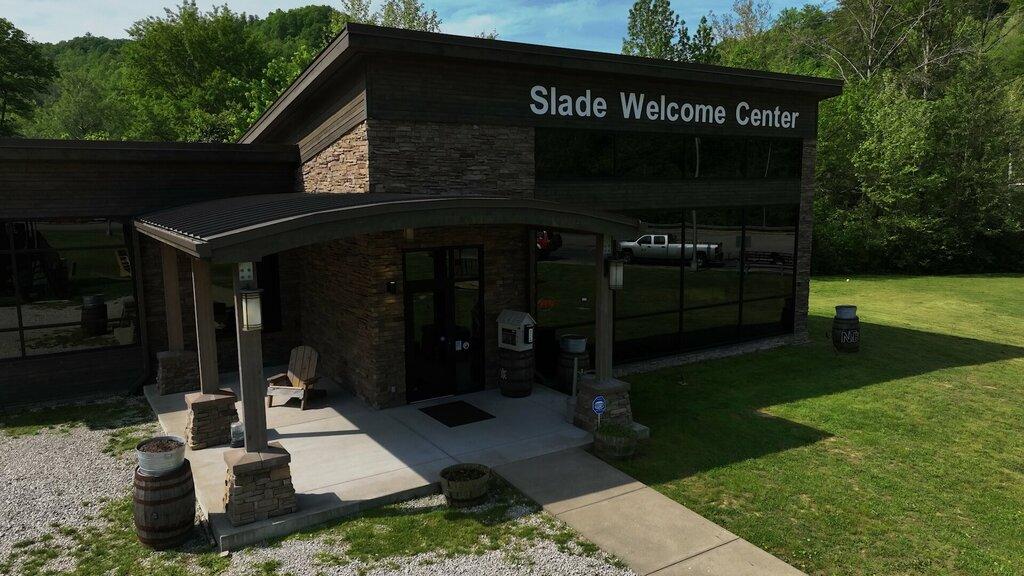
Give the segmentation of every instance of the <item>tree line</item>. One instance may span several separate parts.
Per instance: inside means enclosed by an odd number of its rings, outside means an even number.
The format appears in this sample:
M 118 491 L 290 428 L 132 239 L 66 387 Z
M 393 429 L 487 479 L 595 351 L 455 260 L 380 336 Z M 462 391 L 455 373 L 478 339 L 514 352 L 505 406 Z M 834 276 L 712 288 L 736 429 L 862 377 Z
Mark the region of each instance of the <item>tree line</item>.
M 736 0 L 730 12 L 703 16 L 692 33 L 667 0 L 639 0 L 630 8 L 622 52 L 639 56 L 844 79 L 844 94 L 821 103 L 818 130 L 813 264 L 817 273 L 881 272 L 944 273 L 1024 269 L 1024 0 L 838 0 L 828 7 L 812 5 L 775 12 L 764 1 Z M 221 6 L 203 12 L 193 0 L 186 0 L 163 15 L 134 23 L 123 40 L 86 36 L 53 44 L 33 43 L 10 22 L 0 17 L 0 136 L 88 139 L 235 141 L 349 20 L 438 32 L 442 19 L 418 0 L 388 0 L 374 12 L 368 0 L 345 0 L 339 7 L 309 6 L 255 17 Z

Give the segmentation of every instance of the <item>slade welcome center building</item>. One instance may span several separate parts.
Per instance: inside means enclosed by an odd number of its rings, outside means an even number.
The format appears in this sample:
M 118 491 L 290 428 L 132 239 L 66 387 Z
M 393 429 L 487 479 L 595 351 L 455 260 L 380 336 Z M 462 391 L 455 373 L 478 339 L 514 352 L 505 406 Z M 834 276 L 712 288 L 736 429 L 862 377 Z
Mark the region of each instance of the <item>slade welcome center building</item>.
M 236 308 L 238 283 L 261 288 L 262 328 L 249 361 L 269 365 L 287 362 L 290 349 L 305 344 L 319 351 L 321 372 L 376 408 L 494 387 L 498 377 L 498 314 L 506 309 L 528 312 L 536 319 L 536 369 L 556 386 L 559 338 L 568 333 L 588 336 L 586 360 L 601 378 L 614 370 L 805 340 L 818 102 L 842 91 L 838 81 L 350 24 L 236 144 L 214 144 L 6 140 L 0 143 L 0 393 L 3 404 L 137 388 L 160 371 L 216 389 L 217 373 L 239 368 Z M 625 262 L 622 287 L 608 285 L 610 261 Z

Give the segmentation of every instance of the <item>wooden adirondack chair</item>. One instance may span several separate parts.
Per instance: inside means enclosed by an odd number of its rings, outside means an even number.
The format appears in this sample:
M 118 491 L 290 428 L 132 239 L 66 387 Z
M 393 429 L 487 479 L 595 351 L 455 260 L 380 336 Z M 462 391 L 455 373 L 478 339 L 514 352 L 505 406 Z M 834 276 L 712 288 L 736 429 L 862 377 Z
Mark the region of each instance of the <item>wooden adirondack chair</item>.
M 318 353 L 312 348 L 308 346 L 298 346 L 291 351 L 287 373 L 275 375 L 267 379 L 267 408 L 272 407 L 274 397 L 279 396 L 287 398 L 300 398 L 302 411 L 306 409 L 307 401 L 312 392 L 314 385 L 319 378 L 317 373 Z

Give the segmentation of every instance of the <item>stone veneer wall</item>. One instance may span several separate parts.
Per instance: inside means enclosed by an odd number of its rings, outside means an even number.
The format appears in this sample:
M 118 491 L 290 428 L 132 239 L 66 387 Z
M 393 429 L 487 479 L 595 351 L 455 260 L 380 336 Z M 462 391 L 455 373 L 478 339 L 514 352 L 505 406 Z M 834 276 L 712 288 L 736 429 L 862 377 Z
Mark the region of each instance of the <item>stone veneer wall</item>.
M 416 229 L 412 240 L 407 240 L 403 232 L 381 233 L 311 246 L 304 253 L 303 341 L 320 351 L 322 373 L 348 388 L 372 405 L 379 407 L 405 404 L 405 331 L 402 263 L 404 251 L 442 246 L 483 245 L 484 273 L 486 386 L 497 386 L 497 316 L 503 308 L 528 309 L 527 232 L 522 226 Z M 399 287 L 398 294 L 388 294 L 386 288 L 388 281 L 395 281 Z
M 816 140 L 806 138 L 803 142 L 801 191 L 800 198 L 800 210 L 798 222 L 797 257 L 795 267 L 796 280 L 795 301 L 794 342 L 805 342 L 809 340 L 807 318 L 809 307 L 809 291 L 810 287 L 813 222 L 813 202 L 815 183 Z
M 374 192 L 460 195 L 469 194 L 532 197 L 534 193 L 534 129 L 528 127 L 453 124 L 420 122 L 401 122 L 370 119 L 368 134 L 370 168 L 369 173 L 369 189 Z
M 367 122 L 362 122 L 329 147 L 321 151 L 302 165 L 301 176 L 302 189 L 306 192 L 369 192 L 369 150 L 367 136 Z

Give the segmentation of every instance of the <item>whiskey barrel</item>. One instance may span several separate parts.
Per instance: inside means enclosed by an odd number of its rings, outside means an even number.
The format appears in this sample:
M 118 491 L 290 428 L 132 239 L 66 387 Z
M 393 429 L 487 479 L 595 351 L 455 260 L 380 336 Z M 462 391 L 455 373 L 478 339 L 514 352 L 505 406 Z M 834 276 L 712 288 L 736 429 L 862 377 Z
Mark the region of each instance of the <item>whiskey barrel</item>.
M 531 395 L 535 369 L 533 350 L 517 351 L 499 348 L 499 386 L 502 394 L 507 397 L 524 397 Z
M 860 338 L 859 319 L 856 315 L 851 318 L 841 318 L 837 316 L 833 320 L 831 335 L 834 347 L 837 351 L 851 353 L 859 351 Z
M 138 539 L 145 545 L 156 550 L 164 550 L 178 545 L 186 541 L 191 535 L 195 523 L 196 503 L 193 478 L 189 461 L 186 459 L 181 467 L 171 472 L 158 476 L 146 475 L 137 468 L 134 477 L 134 520 Z

